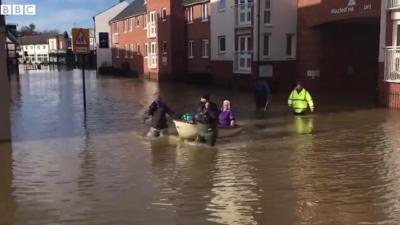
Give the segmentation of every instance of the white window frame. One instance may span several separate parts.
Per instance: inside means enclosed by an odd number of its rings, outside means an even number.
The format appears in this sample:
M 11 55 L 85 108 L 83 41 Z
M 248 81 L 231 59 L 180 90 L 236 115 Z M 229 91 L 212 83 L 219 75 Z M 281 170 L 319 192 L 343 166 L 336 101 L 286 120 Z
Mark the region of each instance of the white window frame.
M 219 0 L 218 5 L 218 11 L 221 12 L 225 11 L 226 9 L 226 0 Z M 223 2 L 223 7 L 221 7 L 221 5 Z
M 120 57 L 120 52 L 119 45 L 115 45 L 115 49 L 116 53 L 114 54 L 116 54 L 115 58 L 119 59 Z
M 187 24 L 189 24 L 193 23 L 193 6 L 188 6 L 190 7 L 186 8 L 186 14 Z
M 126 21 L 126 19 L 122 21 L 123 23 L 123 33 L 127 33 L 128 29 L 127 19 Z
M 194 50 L 193 52 L 194 46 L 194 42 L 193 40 L 189 40 L 187 43 L 187 49 L 188 53 L 187 51 L 187 56 L 189 59 L 193 59 L 194 57 Z
M 151 42 L 150 45 L 150 51 L 148 63 L 148 67 L 151 68 L 157 68 L 157 42 Z
M 295 58 L 296 56 L 296 35 L 293 33 L 288 33 L 286 39 L 287 37 L 286 42 L 286 54 L 288 58 Z M 291 37 L 291 41 L 290 46 L 291 50 L 290 54 L 288 54 L 289 48 L 289 37 Z
M 250 44 L 252 40 L 252 39 L 250 35 L 248 35 L 238 36 L 239 59 L 239 64 L 238 68 L 240 72 L 241 71 L 250 72 L 252 67 L 252 59 L 251 61 L 252 50 L 250 50 Z M 240 63 L 242 59 L 244 63 L 244 66 L 241 66 Z M 242 46 L 241 38 L 242 39 L 244 40 L 243 44 L 245 44 Z
M 148 17 L 147 13 L 143 15 L 143 29 L 147 29 L 147 25 Z
M 162 21 L 166 21 L 167 19 L 167 9 L 166 8 L 162 8 L 161 11 L 161 15 Z
M 134 58 L 134 53 L 133 55 L 134 51 L 134 44 L 130 44 L 130 58 Z
M 254 3 L 254 0 L 239 0 L 238 11 L 238 25 L 241 26 L 247 26 L 252 24 L 253 16 L 252 7 Z M 242 15 L 244 20 L 242 21 L 241 22 Z
M 146 43 L 144 45 L 144 57 L 147 58 L 148 58 L 149 49 L 149 45 L 150 44 Z
M 157 36 L 156 21 L 157 23 L 157 12 L 155 11 L 151 11 L 149 14 L 149 20 L 147 21 L 148 29 L 148 37 L 151 38 L 156 38 Z
M 270 58 L 271 56 L 271 38 L 272 34 L 270 33 L 264 33 L 263 36 L 263 46 L 262 53 L 264 58 Z M 268 37 L 268 50 L 267 54 L 265 54 L 265 37 Z
M 140 17 L 138 16 L 137 15 L 135 19 L 136 25 L 136 27 L 140 27 Z
M 264 16 L 263 21 L 263 22 L 265 26 L 271 26 L 272 24 L 272 17 L 271 4 L 271 0 L 265 0 L 264 3 L 265 4 L 263 18 Z M 269 21 L 270 22 L 266 22 L 266 16 L 268 12 L 269 18 L 268 17 Z
M 202 4 L 201 5 L 201 12 L 202 22 L 207 22 L 208 20 L 208 4 L 206 3 Z
M 132 32 L 133 30 L 133 21 L 134 23 L 133 18 L 134 17 L 130 18 L 129 17 L 128 24 L 129 28 L 129 32 Z
M 136 45 L 136 54 L 139 55 L 140 55 L 140 45 L 138 42 Z
M 202 58 L 209 58 L 209 40 L 207 39 L 203 39 L 202 42 Z
M 127 44 L 125 44 L 125 58 L 129 58 L 129 45 Z
M 168 51 L 167 41 L 162 41 L 162 53 L 163 55 L 167 55 Z
M 226 36 L 224 35 L 220 35 L 222 36 L 218 36 L 218 53 L 221 54 L 225 54 L 226 52 Z M 221 48 L 221 39 L 224 39 L 225 50 L 222 51 Z

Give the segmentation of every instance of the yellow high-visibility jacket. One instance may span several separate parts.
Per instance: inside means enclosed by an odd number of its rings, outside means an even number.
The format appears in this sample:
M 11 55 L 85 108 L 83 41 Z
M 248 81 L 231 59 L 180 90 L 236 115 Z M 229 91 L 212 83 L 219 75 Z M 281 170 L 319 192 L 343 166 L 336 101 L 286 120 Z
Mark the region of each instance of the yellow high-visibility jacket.
M 290 108 L 291 106 L 295 113 L 302 113 L 306 111 L 308 107 L 313 110 L 314 108 L 314 104 L 311 96 L 309 92 L 303 88 L 299 93 L 295 88 L 293 91 L 292 91 L 288 99 L 288 104 Z

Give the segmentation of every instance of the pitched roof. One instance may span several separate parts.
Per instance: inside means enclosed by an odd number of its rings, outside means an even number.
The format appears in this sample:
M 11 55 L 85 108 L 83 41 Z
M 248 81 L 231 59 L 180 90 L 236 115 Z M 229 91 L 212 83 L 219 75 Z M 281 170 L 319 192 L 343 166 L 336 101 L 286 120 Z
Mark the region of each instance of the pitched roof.
M 128 3 L 126 0 L 122 1 L 121 1 L 115 4 L 108 8 L 103 10 L 103 11 L 97 13 L 94 17 L 95 17 L 106 12 L 111 9 L 121 4 L 125 4 L 129 5 L 129 1 Z
M 109 22 L 120 20 L 129 17 L 144 14 L 147 12 L 147 6 L 145 2 L 145 0 L 136 0 L 134 1 L 122 11 Z
M 47 44 L 50 37 L 52 37 L 52 35 L 34 35 L 30 36 L 27 36 L 19 37 L 18 40 L 20 44 L 21 45 L 32 45 L 43 44 Z
M 209 0 L 182 0 L 182 5 L 186 6 L 202 3 L 209 2 Z

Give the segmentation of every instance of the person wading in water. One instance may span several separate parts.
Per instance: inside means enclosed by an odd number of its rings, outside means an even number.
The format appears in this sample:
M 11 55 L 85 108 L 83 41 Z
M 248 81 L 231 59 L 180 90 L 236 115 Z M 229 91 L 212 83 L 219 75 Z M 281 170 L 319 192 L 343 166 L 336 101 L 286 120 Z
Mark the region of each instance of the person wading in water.
M 206 94 L 201 97 L 200 102 L 200 106 L 198 109 L 196 116 L 196 120 L 198 128 L 198 135 L 196 141 L 201 143 L 205 143 L 211 146 L 215 146 L 218 133 L 217 125 L 218 119 L 218 108 L 216 104 L 210 101 L 210 97 L 209 94 Z
M 157 94 L 156 100 L 153 101 L 149 107 L 145 114 L 145 120 L 147 120 L 150 116 L 151 118 L 151 127 L 148 133 L 147 132 L 147 137 L 157 137 L 165 135 L 167 132 L 168 125 L 166 116 L 167 114 L 173 118 L 178 118 L 179 116 L 166 105 L 162 100 L 161 95 Z
M 297 115 L 301 115 L 305 113 L 308 109 L 308 107 L 312 113 L 314 110 L 314 105 L 313 100 L 309 92 L 303 87 L 301 82 L 298 82 L 296 87 L 295 88 L 291 93 L 288 99 L 288 106 L 292 108 L 293 112 Z

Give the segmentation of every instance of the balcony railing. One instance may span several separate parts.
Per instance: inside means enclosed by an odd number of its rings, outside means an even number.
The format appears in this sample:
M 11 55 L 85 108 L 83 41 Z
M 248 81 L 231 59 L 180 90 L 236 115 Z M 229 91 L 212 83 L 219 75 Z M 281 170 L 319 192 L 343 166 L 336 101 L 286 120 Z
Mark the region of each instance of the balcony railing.
M 400 0 L 387 0 L 387 8 L 390 9 L 400 9 Z
M 235 26 L 238 27 L 248 27 L 253 25 L 253 16 L 254 10 L 253 3 L 241 3 L 243 4 L 239 4 L 235 5 Z
M 385 68 L 384 75 L 384 80 L 390 82 L 400 82 L 400 46 L 396 47 L 389 47 L 385 49 L 385 65 L 384 70 Z
M 112 42 L 113 40 L 113 44 L 118 44 L 119 42 L 119 33 L 114 33 L 113 35 Z
M 234 65 L 233 72 L 236 73 L 248 74 L 252 73 L 252 64 L 253 52 L 249 51 L 241 51 L 239 52 L 235 52 L 234 55 L 234 60 L 233 67 Z

